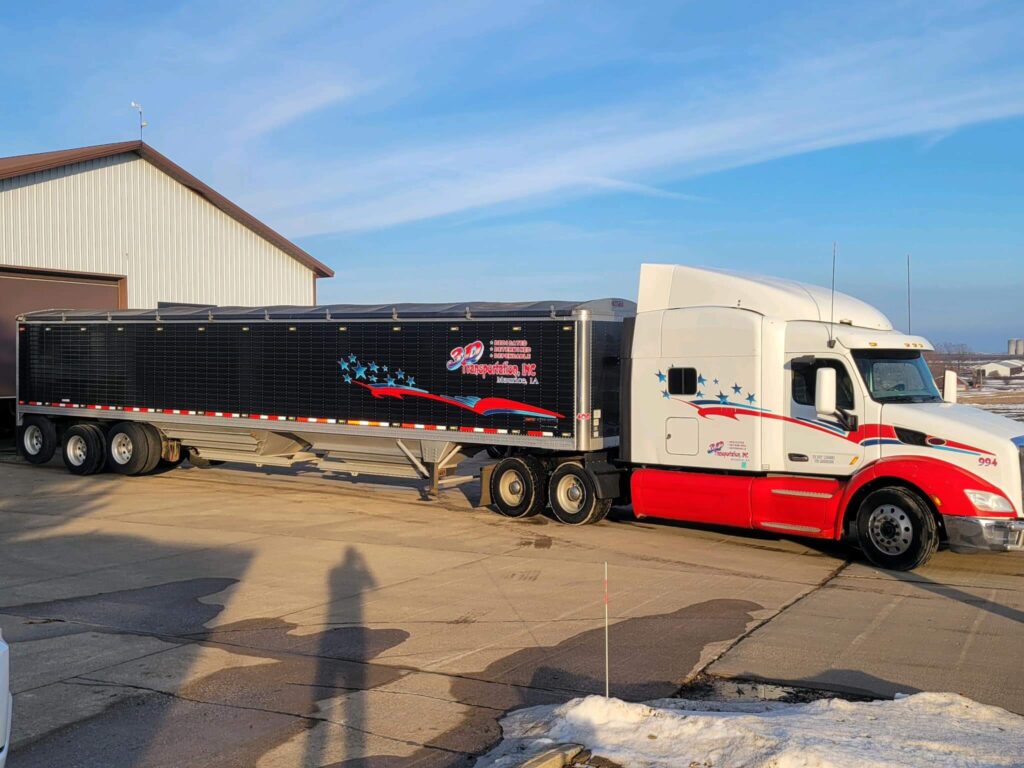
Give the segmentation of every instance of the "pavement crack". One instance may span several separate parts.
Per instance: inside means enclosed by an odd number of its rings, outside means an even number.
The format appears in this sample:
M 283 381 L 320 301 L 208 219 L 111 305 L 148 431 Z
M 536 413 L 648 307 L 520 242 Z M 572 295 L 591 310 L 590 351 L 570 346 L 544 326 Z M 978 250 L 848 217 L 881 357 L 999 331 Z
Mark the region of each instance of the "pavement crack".
M 827 574 L 819 583 L 782 605 L 772 614 L 756 622 L 739 636 L 730 641 L 725 647 L 705 662 L 697 666 L 684 681 L 685 685 L 704 672 L 712 665 L 723 657 L 737 646 L 789 610 L 828 585 L 850 566 L 852 561 L 847 559 Z

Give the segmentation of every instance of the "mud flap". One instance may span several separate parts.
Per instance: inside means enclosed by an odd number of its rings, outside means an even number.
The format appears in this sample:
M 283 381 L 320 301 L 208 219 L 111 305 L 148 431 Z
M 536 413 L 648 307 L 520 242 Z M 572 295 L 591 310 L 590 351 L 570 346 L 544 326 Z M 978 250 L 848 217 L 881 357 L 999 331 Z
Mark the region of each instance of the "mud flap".
M 480 473 L 480 478 L 481 488 L 480 499 L 477 505 L 479 507 L 487 507 L 491 506 L 492 502 L 490 491 L 490 482 L 491 476 L 496 465 L 494 464 L 489 464 L 482 467 Z

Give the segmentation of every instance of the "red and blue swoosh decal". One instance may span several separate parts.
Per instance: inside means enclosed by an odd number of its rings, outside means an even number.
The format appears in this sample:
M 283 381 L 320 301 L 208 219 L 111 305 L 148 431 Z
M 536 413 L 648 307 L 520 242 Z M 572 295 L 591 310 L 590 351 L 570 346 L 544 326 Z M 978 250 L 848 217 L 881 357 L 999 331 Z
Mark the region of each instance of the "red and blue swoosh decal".
M 744 404 L 718 400 L 679 400 L 697 409 L 698 416 L 705 418 L 719 416 L 735 420 L 740 416 L 779 420 L 800 425 L 826 433 L 865 447 L 877 445 L 909 445 L 898 438 L 895 428 L 891 425 L 865 424 L 850 432 L 834 423 L 818 419 L 795 418 L 774 414 L 767 410 Z M 928 435 L 925 439 L 926 446 L 914 446 L 972 455 L 992 455 L 991 452 L 962 443 Z
M 562 414 L 510 399 L 495 397 L 466 397 L 439 395 L 417 388 L 393 384 L 368 384 L 356 380 L 358 385 L 370 391 L 375 398 L 393 398 L 401 400 L 408 397 L 419 398 L 448 404 L 486 417 L 500 415 L 518 415 L 544 419 L 557 420 L 565 418 Z

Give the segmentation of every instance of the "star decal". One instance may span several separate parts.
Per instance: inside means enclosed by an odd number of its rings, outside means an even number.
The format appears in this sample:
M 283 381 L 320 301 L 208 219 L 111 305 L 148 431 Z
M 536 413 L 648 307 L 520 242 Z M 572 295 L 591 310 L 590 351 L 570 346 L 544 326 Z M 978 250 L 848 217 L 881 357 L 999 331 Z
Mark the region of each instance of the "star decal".
M 704 393 L 699 390 L 695 393 L 695 397 L 699 399 L 704 397 Z
M 355 354 L 350 353 L 349 358 L 349 362 L 353 363 L 357 362 L 357 358 Z
M 375 362 L 371 362 L 369 366 L 369 370 L 373 373 L 374 373 L 378 372 L 379 368 L 379 367 Z
M 667 389 L 662 391 L 662 397 L 666 399 L 670 399 L 670 394 Z
M 738 394 L 742 391 L 742 387 L 737 384 L 733 384 L 732 389 L 734 394 Z
M 339 367 L 343 370 L 348 370 L 349 363 L 350 362 L 345 359 L 342 359 L 338 360 Z
M 366 373 L 367 367 L 361 364 L 357 364 L 354 370 L 356 379 L 366 379 Z
M 719 380 L 720 379 L 716 378 L 714 379 L 713 380 L 713 384 L 717 385 L 719 384 Z
M 376 375 L 372 375 L 368 377 L 370 382 L 376 383 L 378 381 L 378 377 Z
M 385 373 L 387 373 L 389 369 L 387 365 L 383 365 L 381 368 L 381 370 Z
M 409 376 L 406 379 L 407 386 L 412 387 L 415 385 L 415 380 L 413 377 Z
M 756 400 L 755 394 L 751 393 L 747 395 L 746 399 L 748 403 L 752 405 Z
M 350 384 L 353 380 L 351 376 L 347 374 L 343 376 L 345 383 Z
M 718 394 L 718 397 L 720 404 L 727 404 L 728 402 L 728 396 L 720 391 Z
M 401 369 L 398 369 L 396 373 L 396 377 L 399 379 L 403 378 L 405 376 L 405 372 Z
M 386 382 L 388 386 L 393 386 L 395 382 L 394 378 L 390 376 L 386 377 Z
M 657 378 L 658 378 L 659 382 L 665 382 L 667 377 L 666 376 L 663 372 L 659 370 L 656 374 Z

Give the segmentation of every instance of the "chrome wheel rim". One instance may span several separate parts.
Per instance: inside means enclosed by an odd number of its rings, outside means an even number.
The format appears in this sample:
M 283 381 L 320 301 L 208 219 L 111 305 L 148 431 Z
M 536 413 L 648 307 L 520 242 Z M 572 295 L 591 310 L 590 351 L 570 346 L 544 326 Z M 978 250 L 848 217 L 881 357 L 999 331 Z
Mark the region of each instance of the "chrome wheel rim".
M 37 455 L 41 452 L 43 444 L 43 434 L 41 428 L 34 423 L 26 427 L 23 436 L 23 445 L 27 454 L 32 455 Z
M 526 484 L 522 475 L 516 470 L 509 470 L 502 474 L 499 484 L 499 493 L 503 502 L 510 507 L 515 507 L 521 504 L 525 497 Z
M 133 452 L 133 444 L 131 438 L 123 432 L 118 432 L 111 441 L 111 457 L 120 465 L 125 465 L 131 460 Z
M 868 531 L 871 542 L 879 550 L 889 555 L 901 555 L 909 550 L 913 539 L 913 529 L 911 519 L 905 510 L 898 506 L 890 504 L 885 504 L 874 509 L 868 519 Z
M 65 450 L 68 461 L 74 466 L 79 467 L 83 465 L 87 458 L 88 450 L 86 442 L 82 436 L 78 435 L 74 435 L 68 439 Z
M 558 504 L 561 509 L 571 514 L 579 514 L 584 508 L 586 497 L 586 490 L 582 482 L 577 476 L 569 474 L 561 477 L 556 485 L 555 493 Z

